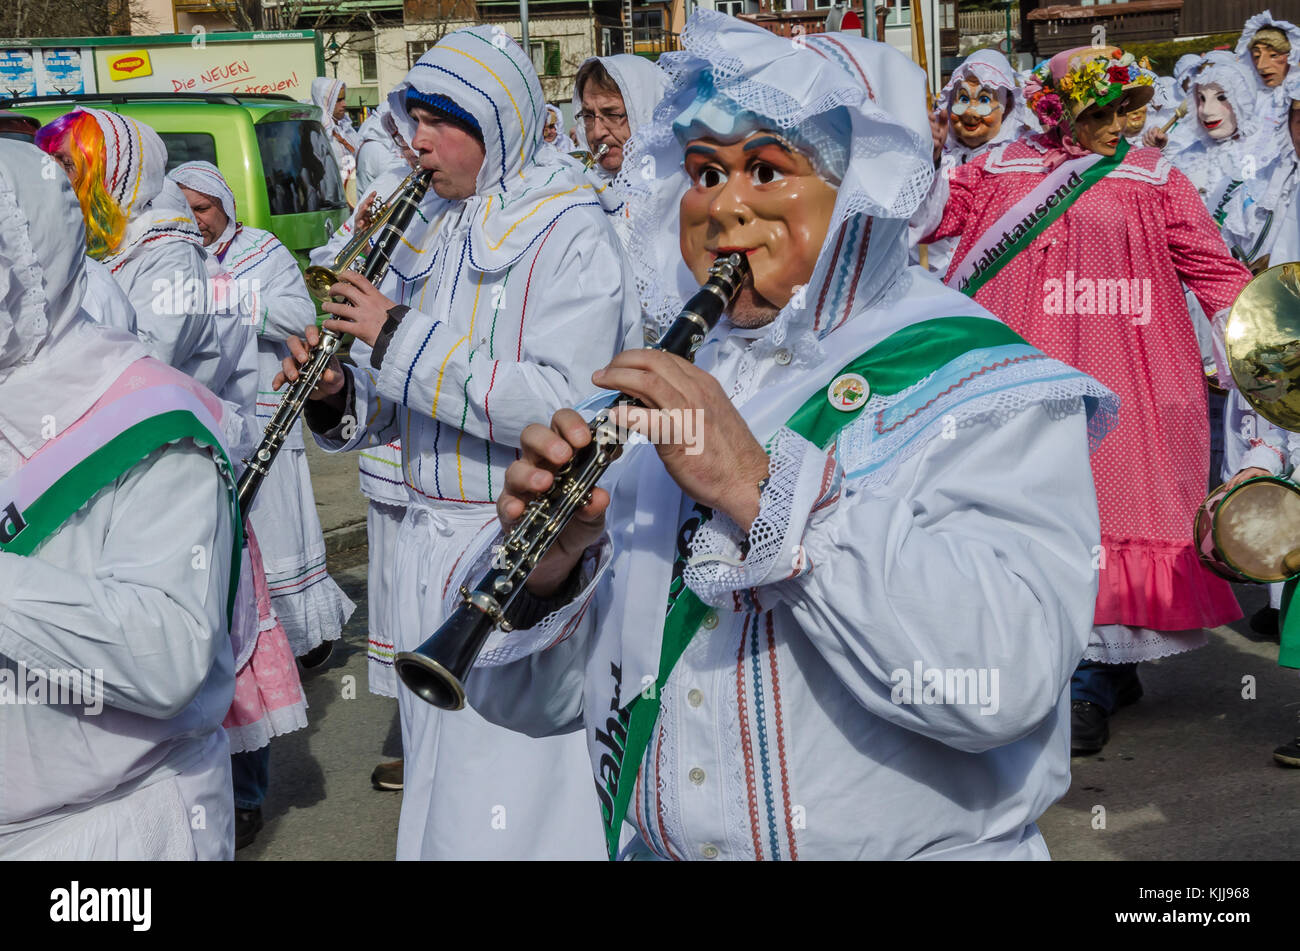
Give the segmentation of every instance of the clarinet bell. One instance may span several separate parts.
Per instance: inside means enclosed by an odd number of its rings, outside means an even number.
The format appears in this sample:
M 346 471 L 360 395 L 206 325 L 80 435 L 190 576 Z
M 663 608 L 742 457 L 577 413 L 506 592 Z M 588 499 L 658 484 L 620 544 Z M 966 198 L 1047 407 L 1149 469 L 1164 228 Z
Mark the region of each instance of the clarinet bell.
M 464 708 L 466 700 L 464 683 L 484 643 L 495 627 L 494 619 L 473 603 L 466 601 L 461 604 L 441 626 L 414 651 L 397 653 L 395 660 L 395 672 L 404 684 L 427 703 L 444 710 L 459 710 Z

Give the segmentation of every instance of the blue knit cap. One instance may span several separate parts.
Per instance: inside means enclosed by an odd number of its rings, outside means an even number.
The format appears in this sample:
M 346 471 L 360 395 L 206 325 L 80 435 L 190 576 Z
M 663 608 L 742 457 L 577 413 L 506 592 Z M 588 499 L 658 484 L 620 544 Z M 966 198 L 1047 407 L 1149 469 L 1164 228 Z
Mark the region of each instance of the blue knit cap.
M 440 93 L 423 93 L 412 87 L 406 90 L 405 105 L 408 115 L 413 105 L 423 107 L 435 113 L 438 117 L 460 126 L 480 141 L 483 141 L 483 135 L 480 125 L 473 116 L 449 97 Z

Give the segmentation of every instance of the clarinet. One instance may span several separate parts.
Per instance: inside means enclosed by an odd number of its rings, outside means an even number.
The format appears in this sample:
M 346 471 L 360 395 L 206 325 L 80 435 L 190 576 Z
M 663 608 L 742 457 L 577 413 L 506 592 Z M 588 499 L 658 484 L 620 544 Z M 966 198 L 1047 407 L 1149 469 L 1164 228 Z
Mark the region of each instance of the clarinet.
M 394 668 L 404 684 L 426 702 L 443 709 L 458 710 L 465 706 L 464 682 L 493 629 L 511 630 L 506 614 L 538 562 L 550 550 L 576 512 L 588 502 L 598 481 L 623 450 L 618 427 L 609 419 L 615 407 L 643 405 L 635 398 L 621 393 L 612 398 L 589 424 L 592 438 L 587 445 L 575 451 L 572 459 L 556 472 L 551 490 L 529 502 L 521 519 L 493 546 L 496 553 L 492 566 L 472 591 L 465 586 L 460 587 L 461 603 L 437 631 L 414 651 L 397 653 Z M 689 359 L 737 295 L 750 270 L 746 256 L 737 252 L 712 264 L 708 280 L 689 301 L 654 348 Z
M 421 170 L 411 174 L 385 203 L 382 213 L 377 213 L 369 228 L 355 236 L 326 267 L 309 267 L 304 276 L 309 288 L 322 300 L 330 300 L 329 289 L 367 245 L 372 234 L 379 232 L 375 245 L 365 256 L 365 263 L 360 273 L 376 286 L 387 272 L 390 260 L 429 186 L 433 172 Z M 244 460 L 247 467 L 238 482 L 237 492 L 241 513 L 249 513 L 257 493 L 287 437 L 303 412 L 310 395 L 343 342 L 344 335 L 322 328 L 319 341 L 311 350 L 308 361 L 301 369 L 298 379 L 288 387 L 257 448 L 250 458 Z

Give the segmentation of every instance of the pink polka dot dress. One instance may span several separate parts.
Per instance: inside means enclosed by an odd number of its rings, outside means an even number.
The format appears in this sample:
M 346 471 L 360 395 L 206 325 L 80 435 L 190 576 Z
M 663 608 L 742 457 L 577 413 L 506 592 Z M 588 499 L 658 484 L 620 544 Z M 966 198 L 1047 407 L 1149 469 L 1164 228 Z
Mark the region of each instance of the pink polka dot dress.
M 1154 149 L 1132 149 L 1117 168 L 1090 188 L 975 294 L 977 300 L 1042 351 L 1095 377 L 1120 396 L 1120 421 L 1092 457 L 1104 549 L 1094 622 L 1170 631 L 1218 626 L 1242 616 L 1229 584 L 1201 567 L 1190 533 L 1194 514 L 1206 494 L 1209 462 L 1206 389 L 1199 350 L 1181 284 L 1189 286 L 1209 316 L 1229 306 L 1252 275 L 1230 256 L 1196 189 Z M 1014 142 L 954 171 L 942 221 L 927 241 L 957 235 L 961 238 L 948 277 L 981 235 L 1046 175 L 1044 146 L 1039 138 Z

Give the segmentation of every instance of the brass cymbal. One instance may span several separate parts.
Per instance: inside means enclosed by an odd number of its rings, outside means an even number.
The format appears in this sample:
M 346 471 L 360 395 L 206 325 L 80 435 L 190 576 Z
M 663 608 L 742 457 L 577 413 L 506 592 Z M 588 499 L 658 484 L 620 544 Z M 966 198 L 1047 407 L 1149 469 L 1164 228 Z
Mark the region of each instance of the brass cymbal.
M 1244 398 L 1266 420 L 1289 431 L 1300 432 L 1300 261 L 1270 267 L 1249 282 L 1232 305 L 1226 327 L 1225 340 L 1230 372 Z

